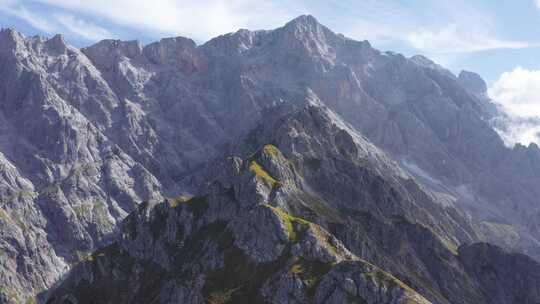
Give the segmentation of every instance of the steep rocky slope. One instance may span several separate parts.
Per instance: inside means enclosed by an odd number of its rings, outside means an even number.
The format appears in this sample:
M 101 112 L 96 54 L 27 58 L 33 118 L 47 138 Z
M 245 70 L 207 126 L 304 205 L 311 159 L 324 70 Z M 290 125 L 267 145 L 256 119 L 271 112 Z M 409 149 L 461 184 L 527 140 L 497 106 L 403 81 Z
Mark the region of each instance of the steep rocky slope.
M 135 41 L 104 40 L 81 51 L 66 44 L 61 37 L 26 37 L 10 29 L 0 31 L 0 174 L 0 302 L 17 303 L 46 298 L 51 287 L 58 283 L 68 291 L 91 292 L 101 285 L 78 284 L 75 273 L 62 283 L 69 268 L 89 274 L 93 266 L 99 268 L 102 285 L 123 272 L 105 273 L 100 261 L 121 267 L 123 259 L 102 259 L 106 249 L 125 257 L 150 277 L 135 280 L 129 284 L 140 284 L 153 279 L 152 269 L 143 270 L 148 258 L 168 272 L 172 270 L 162 259 L 182 264 L 187 257 L 167 252 L 136 254 L 125 247 L 167 243 L 142 228 L 144 239 L 131 236 L 119 225 L 128 214 L 141 226 L 154 226 L 162 222 L 152 220 L 155 214 L 183 213 L 167 221 L 171 231 L 191 222 L 195 230 L 181 233 L 186 240 L 218 222 L 229 228 L 251 220 L 248 211 L 260 214 L 260 219 L 275 222 L 281 211 L 310 223 L 308 231 L 322 231 L 342 246 L 346 255 L 328 252 L 323 260 L 302 240 L 299 250 L 272 271 L 272 275 L 285 275 L 285 269 L 302 259 L 331 264 L 328 292 L 332 282 L 348 285 L 347 275 L 359 286 L 367 286 L 358 297 L 423 301 L 410 288 L 434 303 L 490 303 L 489 277 L 475 271 L 472 263 L 491 265 L 493 259 L 523 263 L 525 275 L 536 263 L 491 247 L 472 247 L 464 260 L 459 245 L 485 240 L 538 257 L 540 207 L 537 202 L 540 165 L 540 151 L 537 146 L 506 148 L 489 121 L 498 114 L 485 95 L 485 85 L 479 76 L 467 71 L 457 76 L 421 56 L 406 58 L 398 54 L 378 52 L 367 41 L 358 42 L 334 33 L 310 16 L 302 16 L 273 31 L 240 31 L 215 38 L 200 46 L 185 37 L 169 38 L 144 46 Z M 237 234 L 226 232 L 204 238 L 201 265 L 179 265 L 189 271 L 189 277 L 204 285 L 198 275 L 220 269 L 221 239 L 237 244 Z M 201 219 L 187 219 L 186 207 L 169 209 L 163 198 L 186 194 L 209 195 L 209 191 L 218 191 L 208 198 L 208 210 L 195 211 Z M 247 192 L 233 199 L 247 210 L 221 205 L 231 192 L 210 187 L 217 178 L 228 187 Z M 360 282 L 356 272 L 384 273 L 382 281 Z M 280 150 L 277 163 L 260 149 L 270 143 Z M 396 294 L 375 288 L 377 282 L 397 282 Z M 237 155 L 233 160 L 243 173 L 223 168 L 226 155 Z M 267 297 L 274 292 L 262 293 L 260 284 L 239 293 Z M 172 283 L 169 277 L 158 280 L 150 295 Z M 316 291 L 303 285 L 296 290 L 304 297 Z M 506 303 L 512 303 L 512 290 L 501 288 Z M 250 158 L 256 150 L 262 164 L 251 166 Z M 521 276 L 508 276 L 510 286 L 518 286 Z M 244 241 L 258 247 L 255 236 L 243 236 Z M 496 273 L 505 273 L 507 265 L 494 265 Z M 209 294 L 192 292 L 194 302 Z M 278 228 L 262 232 L 284 236 Z M 325 247 L 321 240 L 311 240 L 315 247 Z M 534 285 L 519 285 L 521 289 L 534 290 Z M 263 174 L 254 182 L 252 170 Z M 237 297 L 229 286 L 219 287 Z M 533 291 L 523 301 L 535 300 Z M 277 291 L 292 286 L 272 286 Z M 122 286 L 132 291 L 137 285 Z
M 208 179 L 194 196 L 181 196 L 159 204 L 145 204 L 125 220 L 121 240 L 90 255 L 76 267 L 67 280 L 49 298 L 49 303 L 145 303 L 149 302 L 242 303 L 492 303 L 515 303 L 516 298 L 525 303 L 534 303 L 539 297 L 540 279 L 535 271 L 540 265 L 525 257 L 516 257 L 495 248 L 478 245 L 458 247 L 452 235 L 467 240 L 474 238 L 467 222 L 456 223 L 456 210 L 441 207 L 410 178 L 373 146 L 349 130 L 327 110 L 313 106 L 305 109 L 287 111 L 286 116 L 266 113 L 268 122 L 258 126 L 257 140 L 276 143 L 263 145 L 242 157 L 233 156 L 209 166 Z M 523 273 L 500 277 L 485 272 L 512 273 L 513 264 L 518 264 Z M 382 265 L 386 271 L 374 265 Z

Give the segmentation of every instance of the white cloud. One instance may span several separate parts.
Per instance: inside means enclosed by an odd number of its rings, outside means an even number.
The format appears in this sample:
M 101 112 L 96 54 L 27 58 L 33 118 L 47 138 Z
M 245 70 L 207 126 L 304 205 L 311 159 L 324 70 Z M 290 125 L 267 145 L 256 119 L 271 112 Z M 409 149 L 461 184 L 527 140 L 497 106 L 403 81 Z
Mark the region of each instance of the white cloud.
M 497 81 L 489 88 L 488 93 L 494 102 L 500 105 L 502 110 L 509 116 L 505 121 L 505 126 L 502 130 L 502 136 L 506 142 L 511 144 L 517 142 L 528 144 L 532 142 L 540 143 L 539 137 L 540 127 L 540 70 L 528 70 L 521 67 L 518 67 L 511 71 L 503 73 Z
M 540 10 L 540 0 L 536 0 L 534 1 L 538 9 L 539 8 Z
M 95 41 L 104 39 L 109 38 L 113 38 L 113 33 L 112 35 L 109 31 L 92 23 L 87 22 L 81 19 L 75 17 L 71 15 L 60 14 L 56 14 L 54 17 L 62 26 L 72 33 L 78 36 L 88 40 Z
M 491 87 L 488 91 L 491 98 L 497 103 L 504 107 L 508 113 L 514 116 L 525 117 L 525 118 L 540 117 L 540 70 L 528 70 L 521 67 L 518 67 L 512 71 L 503 73 L 500 77 Z
M 514 118 L 502 118 L 495 127 L 495 129 L 499 135 L 500 135 L 507 147 L 512 147 L 519 143 L 524 145 L 528 145 L 532 143 L 540 144 L 540 121 L 534 121 L 522 120 Z

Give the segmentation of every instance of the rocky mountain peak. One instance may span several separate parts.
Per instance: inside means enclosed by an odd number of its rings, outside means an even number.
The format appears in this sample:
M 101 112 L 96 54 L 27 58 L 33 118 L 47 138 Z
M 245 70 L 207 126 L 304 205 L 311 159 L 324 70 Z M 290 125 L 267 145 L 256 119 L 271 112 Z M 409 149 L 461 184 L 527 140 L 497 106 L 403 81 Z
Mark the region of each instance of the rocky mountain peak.
M 416 64 L 425 68 L 427 68 L 438 71 L 439 72 L 452 79 L 456 78 L 454 74 L 432 60 L 422 55 L 415 55 L 410 58 L 410 60 Z
M 12 28 L 4 28 L 0 30 L 0 51 L 12 50 L 13 49 L 18 45 L 23 44 L 25 39 L 24 35 Z
M 316 18 L 311 15 L 301 15 L 288 22 L 284 27 L 287 28 L 293 28 L 300 29 L 306 31 L 311 31 L 316 30 L 321 27 L 323 27 Z
M 487 95 L 487 85 L 485 81 L 481 77 L 481 76 L 476 73 L 463 70 L 465 71 L 461 71 L 458 77 L 458 80 L 462 86 L 466 88 L 470 92 L 474 94 L 481 95 Z
M 13 28 L 1 28 L 0 31 L 0 37 L 4 38 L 4 39 L 8 38 L 12 40 L 19 40 L 24 39 L 24 35 L 19 32 Z
M 52 50 L 56 51 L 60 53 L 65 53 L 68 48 L 68 46 L 65 40 L 63 35 L 57 34 L 51 38 L 46 41 L 45 44 Z
M 507 298 L 540 286 L 539 279 L 526 271 L 538 272 L 534 259 L 509 258 L 506 250 L 482 256 L 482 247 L 462 245 L 485 240 L 540 257 L 539 193 L 540 151 L 536 146 L 507 149 L 477 109 L 480 100 L 455 76 L 426 57 L 383 53 L 371 48 L 367 42 L 358 42 L 334 33 L 311 16 L 302 16 L 275 30 L 254 31 L 242 30 L 220 36 L 200 46 L 186 37 L 166 38 L 143 47 L 138 41 L 105 40 L 79 51 L 64 43 L 62 36 L 27 38 L 11 29 L 0 32 L 0 174 L 0 303 L 39 303 L 48 298 L 53 303 L 285 303 L 379 303 L 496 304 L 537 303 L 540 298 L 533 293 L 529 299 Z M 513 263 L 525 263 L 520 277 L 507 272 Z M 477 79 L 469 74 L 460 79 Z M 526 277 L 530 284 L 520 285 Z
M 93 45 L 82 49 L 82 52 L 86 55 L 93 61 L 95 65 L 101 68 L 110 69 L 113 63 L 121 56 L 132 59 L 142 55 L 143 46 L 140 42 L 135 40 L 131 41 L 126 41 L 110 39 L 105 39 Z
M 280 47 L 286 51 L 296 53 L 303 56 L 313 56 L 326 58 L 331 61 L 335 56 L 333 47 L 336 39 L 339 39 L 337 35 L 327 28 L 319 23 L 313 16 L 308 15 L 304 15 L 294 19 L 281 28 L 276 31 Z
M 182 71 L 189 74 L 201 68 L 202 60 L 199 56 L 196 43 L 191 39 L 183 37 L 174 37 L 172 38 L 168 38 L 162 39 L 158 42 L 152 43 L 144 47 L 143 53 L 148 60 L 154 64 L 175 66 L 179 66 Z

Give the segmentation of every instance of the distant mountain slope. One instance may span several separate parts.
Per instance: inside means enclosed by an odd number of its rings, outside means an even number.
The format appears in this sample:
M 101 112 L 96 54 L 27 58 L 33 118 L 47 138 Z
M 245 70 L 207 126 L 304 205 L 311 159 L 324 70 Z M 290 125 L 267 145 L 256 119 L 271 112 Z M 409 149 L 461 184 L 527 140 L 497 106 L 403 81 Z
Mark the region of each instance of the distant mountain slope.
M 396 282 L 396 294 L 369 287 L 352 295 L 371 301 L 424 301 L 417 293 L 433 303 L 492 303 L 488 276 L 474 268 L 474 261 L 488 265 L 497 253 L 504 257 L 496 261 L 513 261 L 515 256 L 493 247 L 471 246 L 465 258 L 458 246 L 485 240 L 538 258 L 540 254 L 540 207 L 537 202 L 540 173 L 540 151 L 537 146 L 507 148 L 487 121 L 498 114 L 485 94 L 485 83 L 475 73 L 463 72 L 459 77 L 421 56 L 410 57 L 374 50 L 367 41 L 358 42 L 332 32 L 310 16 L 302 16 L 273 31 L 240 31 L 215 38 L 200 46 L 184 37 L 169 38 L 144 46 L 135 41 L 105 40 L 81 50 L 68 46 L 61 37 L 25 37 L 11 28 L 0 31 L 0 234 L 0 303 L 33 301 L 37 293 L 41 302 L 57 284 L 67 291 L 90 292 L 101 285 L 77 285 L 77 271 L 88 271 L 87 266 L 98 267 L 104 250 L 114 249 L 128 260 L 105 259 L 111 265 L 130 261 L 144 268 L 144 260 L 155 255 L 121 251 L 129 245 L 170 244 L 158 238 L 127 240 L 124 220 L 130 213 L 139 225 L 154 225 L 151 214 L 158 212 L 173 216 L 163 200 L 185 194 L 210 195 L 208 210 L 195 211 L 202 219 L 193 219 L 193 234 L 223 217 L 225 227 L 248 224 L 249 212 L 261 213 L 261 220 L 274 221 L 284 213 L 310 222 L 308 231 L 319 231 L 341 245 L 346 255 L 329 252 L 322 263 L 334 263 L 326 278 L 341 278 L 340 285 L 354 272 L 383 273 L 381 282 Z M 221 205 L 232 192 L 210 187 L 216 179 L 247 193 L 235 198 L 246 210 Z M 185 265 L 193 275 L 219 269 L 219 257 L 202 256 L 203 266 Z M 303 252 L 297 252 L 271 274 L 280 275 L 298 259 L 313 259 L 310 247 L 302 242 Z M 273 292 L 291 286 L 274 286 L 262 293 L 259 285 L 241 290 L 241 295 L 256 293 L 268 299 Z M 515 293 L 535 285 L 521 285 L 516 289 L 499 288 L 505 296 L 501 303 L 513 303 Z M 280 151 L 276 163 L 261 149 L 270 143 Z M 183 263 L 185 257 L 163 252 L 156 262 L 160 267 L 161 258 Z M 519 256 L 525 277 L 537 264 Z M 223 159 L 236 154 L 233 173 L 224 169 Z M 315 290 L 303 285 L 296 290 L 304 299 Z M 257 150 L 263 164 L 251 166 L 250 157 Z M 521 277 L 509 276 L 510 283 L 497 280 L 493 283 L 515 286 Z M 247 235 L 243 241 L 258 247 L 255 235 Z M 204 294 L 177 294 L 199 301 Z M 170 285 L 168 276 L 153 292 Z M 263 232 L 271 236 L 284 234 L 276 229 Z M 205 248 L 201 252 L 211 256 L 217 248 Z M 171 230 L 184 224 L 170 219 Z M 143 284 L 147 278 L 139 278 L 129 284 Z M 522 301 L 537 299 L 532 291 Z M 505 273 L 507 264 L 493 270 Z M 111 274 L 102 272 L 98 275 L 108 280 Z M 72 267 L 75 273 L 62 281 Z M 237 212 L 239 222 L 230 223 Z M 327 246 L 319 239 L 315 247 Z M 220 286 L 233 295 L 237 291 Z M 136 293 L 138 286 L 127 286 Z M 254 181 L 252 172 L 260 173 Z

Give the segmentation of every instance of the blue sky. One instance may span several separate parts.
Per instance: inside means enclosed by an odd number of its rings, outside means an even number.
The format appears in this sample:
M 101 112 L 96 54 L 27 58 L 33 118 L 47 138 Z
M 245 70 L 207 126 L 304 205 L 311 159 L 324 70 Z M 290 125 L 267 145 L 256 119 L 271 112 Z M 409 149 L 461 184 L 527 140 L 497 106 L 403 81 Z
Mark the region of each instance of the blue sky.
M 127 40 L 137 39 L 145 43 L 172 36 L 185 36 L 193 39 L 200 44 L 215 36 L 245 28 L 253 30 L 277 28 L 300 14 L 311 14 L 334 31 L 358 40 L 369 40 L 373 46 L 383 51 L 390 50 L 409 56 L 417 54 L 425 55 L 456 73 L 463 69 L 477 72 L 488 82 L 490 96 L 511 115 L 519 119 L 540 118 L 540 0 L 371 0 L 302 0 L 298 1 L 282 0 L 253 1 L 243 0 L 200 0 L 194 1 L 166 0 L 0 0 L 0 27 L 13 27 L 28 35 L 40 34 L 48 36 L 61 32 L 68 42 L 78 47 L 86 46 L 105 38 L 111 38 Z M 523 132 L 519 128 L 515 141 L 526 143 L 533 141 L 540 142 L 540 138 L 534 133 L 526 139 L 518 139 Z
M 231 0 L 202 0 L 194 1 L 156 0 L 150 1 L 128 0 L 0 0 L 0 27 L 14 27 L 28 35 L 63 33 L 69 42 L 79 47 L 87 45 L 104 38 L 135 39 L 147 42 L 167 36 L 180 35 L 190 37 L 201 43 L 214 36 L 242 28 L 257 29 L 268 29 L 278 27 L 299 14 L 311 14 L 335 31 L 355 39 L 368 40 L 378 49 L 395 51 L 407 55 L 424 54 L 455 72 L 466 69 L 478 72 L 490 83 L 496 81 L 503 72 L 510 71 L 519 66 L 528 69 L 540 69 L 540 60 L 537 55 L 540 50 L 540 2 L 533 0 L 501 1 L 424 0 L 306 1 L 287 1 L 279 0 L 259 1 Z

